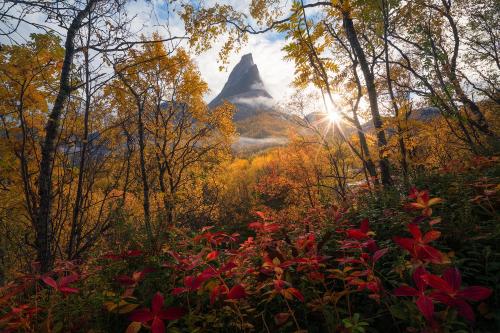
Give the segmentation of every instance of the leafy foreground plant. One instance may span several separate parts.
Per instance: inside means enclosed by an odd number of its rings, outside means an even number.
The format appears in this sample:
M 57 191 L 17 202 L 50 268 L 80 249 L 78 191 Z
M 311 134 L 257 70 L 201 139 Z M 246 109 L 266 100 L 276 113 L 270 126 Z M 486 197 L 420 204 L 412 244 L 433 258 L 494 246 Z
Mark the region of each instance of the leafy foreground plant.
M 240 243 L 238 234 L 229 234 L 206 226 L 194 237 L 178 237 L 164 247 L 161 255 L 149 255 L 136 249 L 107 254 L 82 266 L 61 262 L 52 274 L 25 276 L 1 289 L 0 303 L 5 309 L 0 320 L 0 328 L 6 332 L 31 332 L 43 330 L 49 332 L 128 332 L 150 331 L 154 333 L 173 332 L 252 332 L 372 332 L 377 330 L 419 332 L 449 332 L 472 327 L 477 317 L 473 306 L 491 295 L 492 289 L 482 286 L 463 286 L 460 272 L 447 253 L 440 251 L 437 242 L 441 236 L 439 218 L 433 217 L 431 207 L 442 202 L 440 198 L 430 198 L 429 192 L 412 189 L 406 204 L 407 229 L 412 237 L 395 236 L 391 239 L 377 239 L 368 219 L 362 220 L 358 226 L 353 226 L 342 211 L 337 209 L 323 219 L 308 220 L 305 234 L 301 223 L 286 223 L 269 213 L 257 212 L 259 220 L 247 226 L 256 234 Z

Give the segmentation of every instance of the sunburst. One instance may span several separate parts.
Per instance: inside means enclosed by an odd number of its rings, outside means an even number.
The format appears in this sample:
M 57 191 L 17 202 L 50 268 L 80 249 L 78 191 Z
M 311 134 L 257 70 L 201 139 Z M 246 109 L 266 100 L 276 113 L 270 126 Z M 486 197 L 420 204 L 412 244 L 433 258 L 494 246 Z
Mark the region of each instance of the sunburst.
M 333 124 L 338 124 L 342 120 L 341 116 L 338 112 L 330 110 L 331 111 L 327 111 L 326 117 L 328 122 L 330 122 L 330 124 L 335 125 Z

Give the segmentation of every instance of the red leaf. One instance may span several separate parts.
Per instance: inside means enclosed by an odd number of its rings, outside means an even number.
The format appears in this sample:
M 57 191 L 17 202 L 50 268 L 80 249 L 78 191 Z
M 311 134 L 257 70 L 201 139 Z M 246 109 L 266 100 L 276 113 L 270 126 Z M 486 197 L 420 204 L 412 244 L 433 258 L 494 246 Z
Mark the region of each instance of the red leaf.
M 219 253 L 218 251 L 213 251 L 209 253 L 208 253 L 206 257 L 207 262 L 208 261 L 211 261 L 216 259 L 218 257 Z
M 209 279 L 217 275 L 217 271 L 212 267 L 207 267 L 205 270 L 200 273 L 196 279 L 200 285 Z
M 159 317 L 166 320 L 176 320 L 181 318 L 186 312 L 183 308 L 177 307 L 169 307 L 164 310 L 160 312 Z
M 416 187 L 412 187 L 409 192 L 408 198 L 409 197 L 411 199 L 415 200 L 418 196 L 419 195 L 419 191 Z
M 466 288 L 458 292 L 457 295 L 471 301 L 480 301 L 487 298 L 492 294 L 492 290 L 488 288 L 479 286 L 472 286 L 467 288 Z
M 143 255 L 143 251 L 139 250 L 129 250 L 122 253 L 123 258 L 124 257 L 135 257 Z
M 151 329 L 152 333 L 165 333 L 165 327 L 164 323 L 159 317 L 155 317 L 153 320 L 151 327 Z
M 261 229 L 263 224 L 259 222 L 253 222 L 249 224 L 248 223 L 248 227 L 251 229 Z
M 255 211 L 255 214 L 261 218 L 261 219 L 266 220 L 266 217 L 264 213 L 260 211 Z
M 44 276 L 40 278 L 48 285 L 56 289 L 58 289 L 58 286 L 56 281 L 50 277 L 48 276 Z
M 418 247 L 418 253 L 419 259 L 429 259 L 431 262 L 436 263 L 441 263 L 443 260 L 443 254 L 438 250 L 433 247 L 426 245 Z
M 221 294 L 221 286 L 215 286 L 210 293 L 210 304 L 213 305 L 218 296 Z
M 376 262 L 383 256 L 387 253 L 389 249 L 387 248 L 383 249 L 381 249 L 377 251 L 373 254 L 373 260 L 374 264 Z
M 145 268 L 140 272 L 144 274 L 155 272 L 156 270 L 157 269 L 150 267 L 146 267 L 148 268 Z
M 446 269 L 443 274 L 442 277 L 454 290 L 459 290 L 461 285 L 461 276 L 460 272 L 457 268 L 453 267 L 449 267 L 451 268 Z
M 185 286 L 191 290 L 197 290 L 200 286 L 202 282 L 199 279 L 192 276 L 187 276 L 184 278 L 184 282 Z
M 60 278 L 58 285 L 62 287 L 74 282 L 78 281 L 79 277 L 79 275 L 77 274 L 73 274 Z
M 78 293 L 79 291 L 80 290 L 76 288 L 66 287 L 60 287 L 59 290 L 61 292 L 64 294 L 73 293 Z
M 206 226 L 201 229 L 201 233 L 203 233 L 215 227 L 213 226 Z
M 280 229 L 280 225 L 276 223 L 265 223 L 263 227 L 263 231 L 266 232 L 272 233 L 278 231 Z
M 368 238 L 369 236 L 365 233 L 360 230 L 356 229 L 349 229 L 348 231 L 347 229 L 347 234 L 348 238 L 352 238 L 360 240 L 361 239 Z
M 295 288 L 288 288 L 287 290 L 299 300 L 302 302 L 304 302 L 304 297 L 300 292 L 300 291 Z
M 439 291 L 434 291 L 429 294 L 429 295 L 431 298 L 437 301 L 447 305 L 452 306 L 454 305 L 454 298 L 450 297 L 447 293 Z
M 373 253 L 377 251 L 378 251 L 378 247 L 375 241 L 371 239 L 362 244 L 362 246 L 364 246 L 371 252 L 369 253 Z
M 418 290 L 409 286 L 401 286 L 399 287 L 393 291 L 393 294 L 396 296 L 418 296 L 419 294 Z
M 409 224 L 408 227 L 409 230 L 415 240 L 420 240 L 422 239 L 422 235 L 420 230 L 419 227 L 415 224 Z
M 361 223 L 361 224 L 360 228 L 361 232 L 366 233 L 364 234 L 368 233 L 369 229 L 369 220 L 367 219 L 363 219 Z
M 281 291 L 287 284 L 284 280 L 274 280 L 273 282 L 275 290 L 277 291 Z
M 153 313 L 154 314 L 158 314 L 161 310 L 163 306 L 164 302 L 164 298 L 162 294 L 159 292 L 157 292 L 154 296 L 152 300 L 152 305 L 151 309 Z
M 246 297 L 247 295 L 244 287 L 238 284 L 238 285 L 233 286 L 228 293 L 227 296 L 228 299 L 241 299 Z
M 458 311 L 459 315 L 472 322 L 476 321 L 475 320 L 475 317 L 474 312 L 470 305 L 466 302 L 463 300 L 457 300 L 454 302 L 454 306 Z
M 413 273 L 412 277 L 418 290 L 422 291 L 425 289 L 426 285 L 425 281 L 423 281 L 422 276 L 426 274 L 430 274 L 426 271 L 426 269 L 421 266 L 419 266 Z
M 109 252 L 111 253 L 108 253 L 102 256 L 104 257 L 102 258 L 114 260 L 119 260 L 123 258 L 119 255 L 116 255 L 116 254 Z
M 448 282 L 437 276 L 430 274 L 424 274 L 426 275 L 422 275 L 422 280 L 426 282 L 427 284 L 436 289 L 443 292 L 449 293 L 449 294 L 454 292 L 453 288 L 450 286 Z
M 435 240 L 439 238 L 441 234 L 442 233 L 436 230 L 433 230 L 428 232 L 424 235 L 423 240 L 424 243 L 428 243 Z
M 307 274 L 308 279 L 312 281 L 320 281 L 324 280 L 325 277 L 323 273 L 316 271 L 314 271 Z
M 416 304 L 419 310 L 423 315 L 426 319 L 428 321 L 432 321 L 433 316 L 434 312 L 434 305 L 431 299 L 424 295 L 422 295 L 417 299 Z
M 149 309 L 145 308 L 144 309 L 140 309 L 135 311 L 130 315 L 129 319 L 132 321 L 140 322 L 142 323 L 146 323 L 150 321 L 154 318 L 154 316 Z
M 179 288 L 174 288 L 172 291 L 172 295 L 176 296 L 177 295 L 178 295 L 187 291 L 187 289 L 186 288 L 178 287 Z
M 395 237 L 393 239 L 398 245 L 411 253 L 413 252 L 414 240 L 409 238 Z
M 224 265 L 224 266 L 220 268 L 219 273 L 221 273 L 229 271 L 238 266 L 233 262 L 228 262 L 228 263 Z

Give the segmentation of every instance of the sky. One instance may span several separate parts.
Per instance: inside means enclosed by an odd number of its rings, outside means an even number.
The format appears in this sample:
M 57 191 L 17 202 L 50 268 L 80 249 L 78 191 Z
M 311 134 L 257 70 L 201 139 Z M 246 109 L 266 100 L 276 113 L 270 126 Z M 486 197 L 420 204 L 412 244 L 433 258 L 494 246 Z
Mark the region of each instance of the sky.
M 289 86 L 293 79 L 294 69 L 294 64 L 283 60 L 284 53 L 280 50 L 284 46 L 284 41 L 272 41 L 264 35 L 251 36 L 248 45 L 244 46 L 240 52 L 231 54 L 229 64 L 225 70 L 219 71 L 219 65 L 215 60 L 218 52 L 214 49 L 195 57 L 196 61 L 204 79 L 208 84 L 211 90 L 206 100 L 210 100 L 219 93 L 227 79 L 231 70 L 239 61 L 242 55 L 252 53 L 253 59 L 259 70 L 262 79 L 267 90 L 277 102 L 281 101 L 291 94 L 294 90 Z
M 231 71 L 244 54 L 252 53 L 254 63 L 258 66 L 261 77 L 268 91 L 279 104 L 294 92 L 290 86 L 294 75 L 294 63 L 283 60 L 285 53 L 281 50 L 285 44 L 285 40 L 275 33 L 270 32 L 265 34 L 250 35 L 248 42 L 237 52 L 232 52 L 229 57 L 229 63 L 223 71 L 219 71 L 218 53 L 225 40 L 225 35 L 214 43 L 214 47 L 200 55 L 192 54 L 204 79 L 208 84 L 210 91 L 205 97 L 208 104 L 222 89 Z M 150 32 L 157 30 L 161 33 L 166 31 L 164 25 L 168 24 L 171 33 L 178 36 L 184 35 L 185 31 L 182 21 L 176 16 L 169 15 L 164 0 L 153 0 L 153 7 L 146 5 L 142 0 L 129 3 L 129 12 L 137 15 L 133 28 L 137 31 Z M 223 4 L 231 4 L 236 10 L 247 12 L 251 0 L 226 0 Z M 209 0 L 204 2 L 208 5 L 216 1 Z

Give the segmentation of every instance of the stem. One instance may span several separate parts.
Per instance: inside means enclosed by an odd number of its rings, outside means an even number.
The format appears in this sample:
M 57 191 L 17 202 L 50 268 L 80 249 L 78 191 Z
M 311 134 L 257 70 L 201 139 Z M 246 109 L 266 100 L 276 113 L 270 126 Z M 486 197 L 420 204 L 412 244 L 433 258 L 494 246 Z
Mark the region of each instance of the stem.
M 262 317 L 263 323 L 266 329 L 267 333 L 270 333 L 269 327 L 268 327 L 266 322 L 265 319 L 263 312 L 261 315 Z
M 290 306 L 286 298 L 284 298 L 286 304 L 291 315 L 298 330 L 300 331 L 301 329 L 295 316 L 293 311 Z

